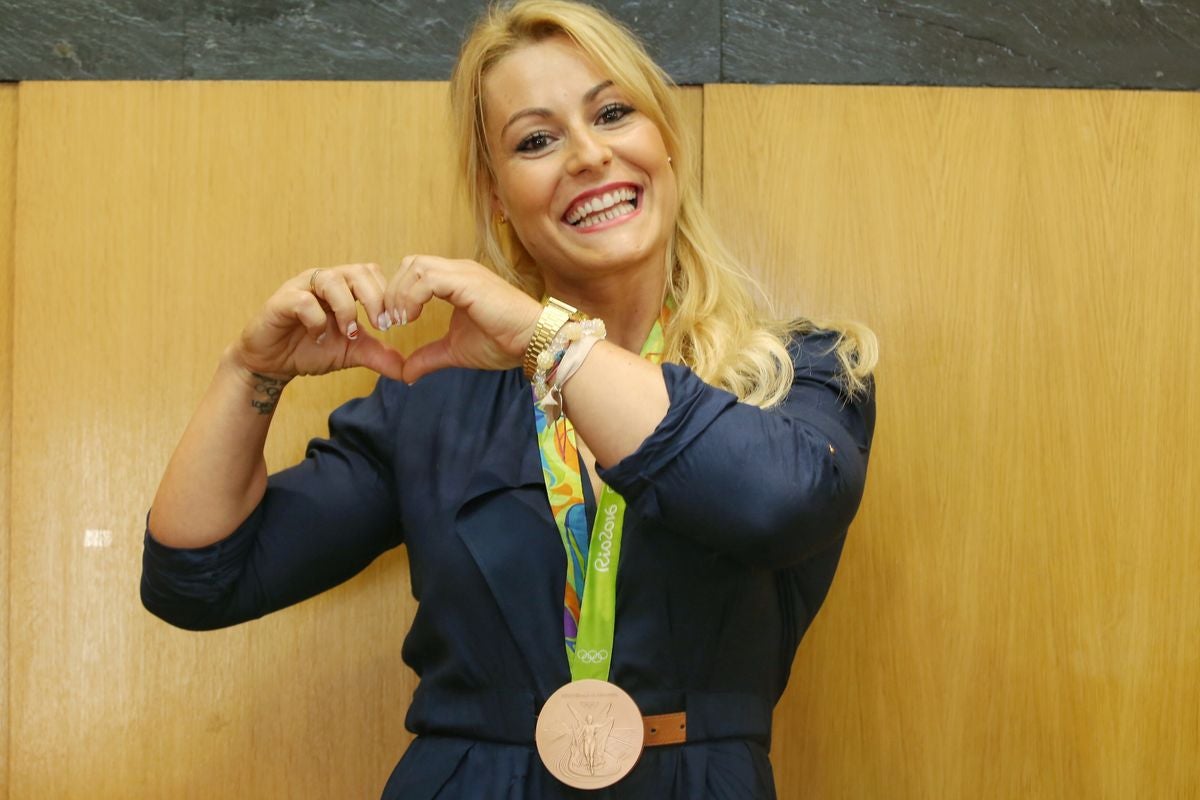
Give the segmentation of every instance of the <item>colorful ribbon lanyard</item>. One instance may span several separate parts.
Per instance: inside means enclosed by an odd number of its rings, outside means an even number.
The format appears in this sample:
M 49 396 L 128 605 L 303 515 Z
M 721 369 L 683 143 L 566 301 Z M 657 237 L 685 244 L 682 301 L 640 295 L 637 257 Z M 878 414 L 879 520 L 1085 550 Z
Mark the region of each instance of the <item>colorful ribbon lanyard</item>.
M 548 499 L 565 548 L 567 577 L 564 596 L 564 636 L 572 681 L 590 678 L 608 681 L 615 629 L 616 583 L 626 503 L 620 495 L 605 484 L 598 501 L 595 523 L 589 538 L 579 457 L 573 426 L 564 414 L 553 424 L 548 424 L 546 414 L 534 403 L 535 423 Z M 663 349 L 663 330 L 669 311 L 664 307 L 661 318 L 656 321 L 641 349 L 641 356 L 656 364 L 660 363 Z

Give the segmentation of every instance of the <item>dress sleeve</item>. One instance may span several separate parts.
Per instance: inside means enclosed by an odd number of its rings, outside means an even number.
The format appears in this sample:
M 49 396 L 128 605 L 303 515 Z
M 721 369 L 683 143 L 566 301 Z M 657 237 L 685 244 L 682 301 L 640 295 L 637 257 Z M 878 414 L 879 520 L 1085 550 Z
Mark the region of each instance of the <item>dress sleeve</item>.
M 857 510 L 863 491 L 875 416 L 874 385 L 857 401 L 847 401 L 839 382 L 840 364 L 833 350 L 837 333 L 817 332 L 792 341 L 795 378 L 785 402 L 769 411 L 738 402 L 732 394 L 708 385 L 686 367 L 670 364 L 662 365 L 670 403 L 666 417 L 636 451 L 607 470 L 599 470 L 601 478 L 624 496 L 632 511 L 679 534 L 748 563 L 778 569 L 793 566 L 842 538 Z
M 201 548 L 173 548 L 156 541 L 148 528 L 145 534 L 140 592 L 143 604 L 151 613 L 176 626 L 197 631 L 235 625 L 296 603 L 347 580 L 370 564 L 378 555 L 402 542 L 392 460 L 398 408 L 403 402 L 403 386 L 381 379 L 370 396 L 350 401 L 333 412 L 329 420 L 329 439 L 312 439 L 303 462 L 270 476 L 263 500 L 229 537 Z

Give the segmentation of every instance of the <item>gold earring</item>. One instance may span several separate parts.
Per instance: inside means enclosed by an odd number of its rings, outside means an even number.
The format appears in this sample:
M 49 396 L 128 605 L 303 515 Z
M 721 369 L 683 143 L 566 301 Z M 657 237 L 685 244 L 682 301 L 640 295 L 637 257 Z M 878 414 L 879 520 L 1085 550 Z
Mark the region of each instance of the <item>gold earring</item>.
M 507 219 L 505 215 L 501 212 L 497 212 L 494 218 L 497 225 L 503 225 L 507 223 Z
M 667 160 L 669 165 L 670 164 L 672 163 L 672 157 L 670 156 L 668 156 Z

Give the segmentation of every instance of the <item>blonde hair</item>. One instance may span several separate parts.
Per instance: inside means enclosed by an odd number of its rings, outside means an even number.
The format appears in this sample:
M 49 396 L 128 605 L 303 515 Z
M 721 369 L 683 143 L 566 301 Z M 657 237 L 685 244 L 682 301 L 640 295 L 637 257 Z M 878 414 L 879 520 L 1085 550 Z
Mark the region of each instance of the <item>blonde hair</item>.
M 743 401 L 766 408 L 780 403 L 791 388 L 795 371 L 787 348 L 792 336 L 823 329 L 839 333 L 834 347 L 842 368 L 842 389 L 851 399 L 865 392 L 878 355 L 876 335 L 860 323 L 804 319 L 787 321 L 762 318 L 744 285 L 753 280 L 723 245 L 700 202 L 699 179 L 669 76 L 649 57 L 632 33 L 597 8 L 564 0 L 519 0 L 490 7 L 464 42 L 451 79 L 451 100 L 466 186 L 472 201 L 477 237 L 477 259 L 535 297 L 542 297 L 542 277 L 528 252 L 509 227 L 495 224 L 491 204 L 493 181 L 484 122 L 482 83 L 489 68 L 520 47 L 560 35 L 568 36 L 599 69 L 627 94 L 633 106 L 656 124 L 676 168 L 678 203 L 675 233 L 667 249 L 664 291 L 675 307 L 664 332 L 664 360 L 685 364 L 705 381 L 730 391 Z

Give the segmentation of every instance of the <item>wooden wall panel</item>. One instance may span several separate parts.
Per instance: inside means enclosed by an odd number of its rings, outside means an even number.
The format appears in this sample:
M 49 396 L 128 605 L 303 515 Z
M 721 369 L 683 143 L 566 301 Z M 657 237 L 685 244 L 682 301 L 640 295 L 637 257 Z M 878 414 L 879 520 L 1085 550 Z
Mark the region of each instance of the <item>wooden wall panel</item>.
M 866 497 L 827 604 L 804 643 L 776 723 L 773 757 L 782 797 L 858 798 L 1186 797 L 1200 792 L 1200 598 L 1198 373 L 1200 97 L 1194 94 L 870 88 L 712 86 L 705 89 L 705 194 L 733 245 L 789 313 L 856 317 L 872 324 L 882 340 L 878 430 Z
M 9 768 L 8 746 L 10 736 L 8 676 L 9 628 L 9 585 L 11 440 L 12 350 L 13 219 L 15 199 L 17 101 L 17 84 L 0 84 L 0 798 L 8 798 Z
M 449 192 L 410 189 L 442 185 L 438 162 L 450 157 L 438 124 L 443 90 L 438 85 L 102 84 L 23 84 L 20 134 L 15 391 L 14 614 L 13 634 L 13 797 L 219 796 L 286 797 L 309 792 L 365 796 L 378 789 L 406 740 L 401 717 L 413 683 L 397 657 L 411 606 L 402 551 L 384 557 L 356 582 L 276 617 L 221 632 L 194 634 L 169 628 L 141 609 L 137 589 L 144 515 L 167 458 L 226 344 L 258 304 L 287 276 L 315 265 L 360 260 L 396 261 L 411 249 L 465 253 Z M 325 414 L 340 398 L 369 390 L 371 375 L 360 372 L 292 386 L 269 444 L 269 463 L 278 468 L 300 457 L 306 437 L 323 429 Z
M 773 755 L 782 797 L 1186 796 L 1200 787 L 1200 726 L 1197 501 L 1197 279 L 1200 97 L 1182 94 L 731 86 L 704 89 L 705 194 L 721 225 L 786 309 L 866 319 L 883 339 L 879 432 L 866 500 L 828 603 L 805 642 L 778 720 Z M 224 344 L 279 280 L 314 265 L 369 258 L 391 264 L 410 251 L 467 254 L 468 230 L 452 197 L 442 84 L 26 84 L 0 88 L 0 234 L 15 237 L 15 252 L 0 238 L 0 335 L 14 325 L 12 356 L 12 452 L 11 543 L 0 484 L 0 564 L 9 564 L 9 706 L 0 705 L 11 797 L 374 796 L 409 738 L 401 724 L 413 683 L 398 654 L 412 610 L 403 551 L 387 555 L 353 582 L 296 608 L 233 630 L 197 635 L 167 628 L 141 610 L 136 591 L 142 519 L 165 461 Z M 292 386 L 268 447 L 273 468 L 292 462 L 339 399 L 368 390 L 372 376 L 358 372 Z M 432 335 L 445 316 L 436 314 L 392 338 L 406 348 Z M 5 426 L 6 370 L 0 370 L 0 437 Z M 685 98 L 698 123 L 702 98 L 694 89 Z
M 348 584 L 294 608 L 235 629 L 199 634 L 171 629 L 142 610 L 137 590 L 144 516 L 162 469 L 223 348 L 263 299 L 286 277 L 311 267 L 370 259 L 390 266 L 412 251 L 469 256 L 471 228 L 456 196 L 443 84 L 111 83 L 23 83 L 17 212 L 14 443 L 12 685 L 12 796 L 16 798 L 239 797 L 376 797 L 409 738 L 402 724 L 415 679 L 400 660 L 401 643 L 414 611 L 403 550 L 388 554 Z M 267 446 L 273 470 L 299 459 L 308 437 L 324 433 L 326 415 L 341 399 L 370 390 L 372 375 L 361 371 L 290 385 Z M 439 333 L 447 318 L 443 310 L 388 336 L 406 350 Z M 702 93 L 690 89 L 684 99 L 698 135 Z

